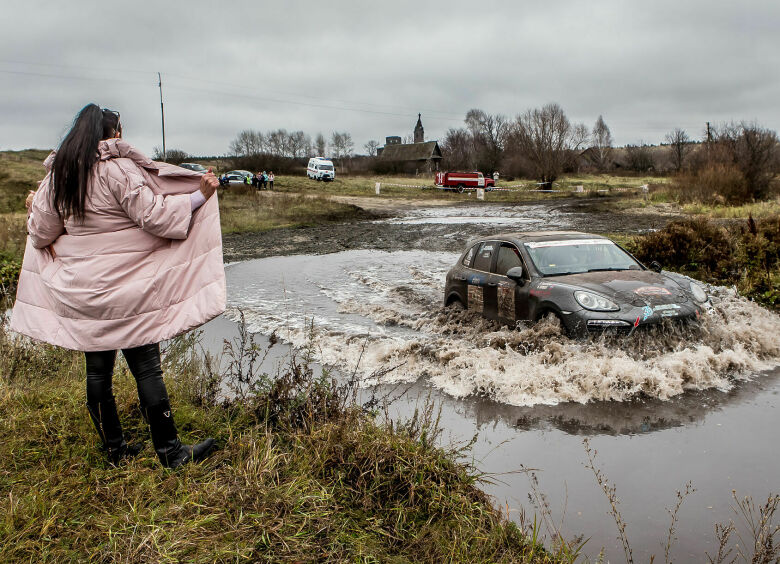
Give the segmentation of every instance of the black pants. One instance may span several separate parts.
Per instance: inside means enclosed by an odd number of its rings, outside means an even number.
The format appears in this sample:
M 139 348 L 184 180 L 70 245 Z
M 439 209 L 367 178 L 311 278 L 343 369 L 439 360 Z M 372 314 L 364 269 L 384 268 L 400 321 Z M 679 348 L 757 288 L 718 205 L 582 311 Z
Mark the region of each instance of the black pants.
M 167 391 L 162 376 L 159 344 L 151 344 L 134 348 L 121 350 L 136 381 L 141 409 L 155 406 L 168 399 Z M 113 398 L 112 383 L 116 351 L 102 351 L 100 352 L 85 352 L 87 378 L 86 387 L 88 404 L 96 404 Z

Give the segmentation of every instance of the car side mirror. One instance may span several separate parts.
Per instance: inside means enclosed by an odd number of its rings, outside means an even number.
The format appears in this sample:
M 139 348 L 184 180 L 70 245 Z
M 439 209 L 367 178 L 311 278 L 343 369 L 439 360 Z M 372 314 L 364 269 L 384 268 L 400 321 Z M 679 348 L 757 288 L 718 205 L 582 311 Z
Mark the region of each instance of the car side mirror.
M 660 263 L 656 261 L 652 261 L 650 265 L 650 269 L 654 271 L 659 273 L 662 271 L 662 267 Z
M 511 268 L 507 271 L 506 276 L 511 279 L 520 284 L 524 283 L 523 276 L 523 270 L 522 266 L 517 266 Z

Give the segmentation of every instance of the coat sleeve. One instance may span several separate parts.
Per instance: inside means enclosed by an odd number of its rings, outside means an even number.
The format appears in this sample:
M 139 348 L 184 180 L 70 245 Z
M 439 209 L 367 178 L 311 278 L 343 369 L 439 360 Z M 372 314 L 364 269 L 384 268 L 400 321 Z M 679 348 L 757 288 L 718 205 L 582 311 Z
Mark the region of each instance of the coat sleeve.
M 147 184 L 143 175 L 136 165 L 124 166 L 120 165 L 113 168 L 108 177 L 109 187 L 116 197 L 118 202 L 129 218 L 133 221 L 143 230 L 157 236 L 170 239 L 187 239 L 192 214 L 191 199 L 190 194 L 165 195 L 155 194 Z
M 27 220 L 27 230 L 33 246 L 39 249 L 49 246 L 65 231 L 63 218 L 53 209 L 52 204 L 51 173 L 48 173 L 41 183 L 34 197 Z

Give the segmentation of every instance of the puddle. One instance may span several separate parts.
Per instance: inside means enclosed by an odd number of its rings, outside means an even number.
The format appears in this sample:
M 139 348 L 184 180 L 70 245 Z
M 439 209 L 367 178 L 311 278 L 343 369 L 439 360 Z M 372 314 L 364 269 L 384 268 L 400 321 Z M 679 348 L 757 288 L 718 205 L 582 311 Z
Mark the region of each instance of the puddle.
M 566 214 L 558 211 L 548 205 L 525 205 L 521 206 L 487 205 L 469 206 L 426 208 L 413 210 L 400 217 L 382 221 L 381 223 L 419 225 L 427 224 L 436 225 L 491 225 L 515 227 L 522 230 L 547 229 L 561 229 L 571 227 L 576 219 L 571 213 Z
M 314 320 L 314 350 L 320 361 L 358 370 L 384 393 L 406 391 L 390 408 L 391 417 L 407 417 L 430 396 L 441 409 L 442 440 L 464 444 L 478 435 L 468 455 L 488 480 L 482 487 L 516 520 L 522 509 L 533 515 L 528 477 L 517 471 L 523 466 L 537 469 L 540 487 L 549 500 L 553 519 L 563 520 L 563 534 L 590 537 L 584 551 L 593 561 L 604 546 L 609 562 L 624 559 L 607 503 L 585 463 L 582 439 L 587 436 L 598 453 L 597 464 L 616 487 L 636 562 L 662 558 L 675 492 L 691 480 L 696 490 L 682 506 L 673 560 L 700 563 L 718 551 L 712 525 L 734 518 L 730 508 L 732 490 L 761 502 L 780 489 L 780 454 L 775 446 L 780 414 L 780 369 L 775 368 L 780 351 L 779 317 L 725 291 L 719 292 L 715 314 L 698 333 L 628 342 L 576 342 L 563 338 L 551 324 L 510 331 L 466 314 L 444 311 L 440 306 L 444 275 L 456 258 L 456 254 L 424 251 L 349 251 L 330 255 L 274 257 L 230 265 L 227 269 L 229 305 L 234 319 L 239 306 L 262 345 L 273 332 L 283 340 L 269 360 L 268 373 L 285 360 L 291 344 L 300 345 L 306 340 L 308 323 Z M 236 325 L 220 317 L 205 326 L 204 343 L 213 350 L 236 333 Z M 400 367 L 389 374 L 370 380 L 378 369 L 398 363 Z

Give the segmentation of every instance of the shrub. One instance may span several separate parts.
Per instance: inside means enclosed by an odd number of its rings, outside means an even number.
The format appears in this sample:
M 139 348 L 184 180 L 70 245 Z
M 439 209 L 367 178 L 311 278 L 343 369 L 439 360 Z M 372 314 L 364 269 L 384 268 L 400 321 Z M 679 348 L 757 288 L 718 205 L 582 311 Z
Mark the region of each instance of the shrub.
M 778 138 L 775 132 L 755 125 L 757 124 L 738 123 L 725 124 L 711 132 L 712 138 L 701 147 L 690 159 L 691 173 L 679 178 L 676 184 L 677 192 L 684 201 L 701 201 L 707 203 L 742 203 L 770 198 L 777 193 L 775 178 L 779 164 Z
M 744 294 L 770 306 L 780 305 L 780 289 L 777 284 L 780 279 L 780 216 L 776 215 L 759 220 L 750 219 L 746 222 L 721 224 L 705 218 L 687 219 L 671 222 L 662 230 L 648 234 L 632 242 L 629 247 L 639 260 L 646 263 L 656 260 L 665 268 L 686 273 L 712 283 L 737 285 Z
M 747 185 L 743 176 L 733 165 L 716 163 L 697 171 L 683 174 L 675 178 L 671 188 L 681 202 L 699 202 L 713 204 L 736 203 L 743 202 L 749 199 Z
M 634 251 L 638 259 L 647 263 L 657 260 L 665 267 L 679 270 L 703 272 L 712 277 L 719 278 L 727 274 L 732 267 L 736 249 L 732 236 L 726 228 L 704 218 L 696 218 L 671 222 L 664 229 L 644 236 Z

